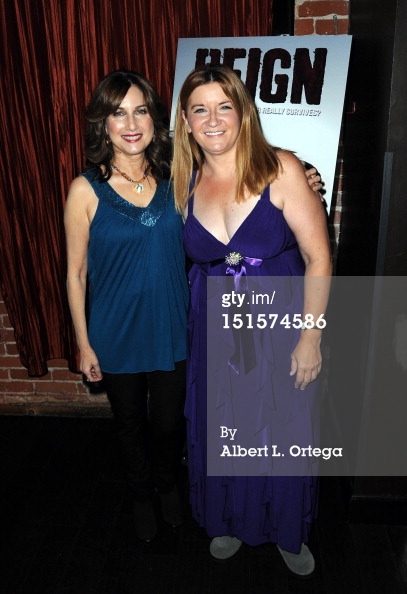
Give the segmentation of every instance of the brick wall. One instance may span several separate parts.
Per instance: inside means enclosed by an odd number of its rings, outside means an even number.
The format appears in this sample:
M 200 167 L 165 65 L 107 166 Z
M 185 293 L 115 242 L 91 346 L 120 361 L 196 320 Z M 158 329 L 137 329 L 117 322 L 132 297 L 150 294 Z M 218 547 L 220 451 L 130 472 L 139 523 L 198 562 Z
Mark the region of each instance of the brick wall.
M 71 373 L 67 368 L 67 362 L 63 360 L 49 360 L 49 372 L 41 378 L 28 377 L 27 370 L 21 365 L 14 339 L 14 335 L 4 303 L 0 296 L 0 414 L 61 415 L 79 416 L 84 415 L 105 416 L 111 414 L 105 394 L 90 395 L 82 383 L 80 375 Z M 322 34 L 346 34 L 348 30 L 348 20 L 349 0 L 328 1 L 324 0 L 296 0 L 295 9 L 295 35 Z M 338 238 L 341 209 L 341 163 L 339 159 L 336 189 L 330 221 L 334 249 Z
M 348 34 L 348 29 L 349 21 L 348 17 L 349 13 L 349 0 L 296 0 L 295 5 L 295 35 L 305 35 L 316 34 L 323 35 Z
M 48 362 L 49 372 L 43 377 L 30 377 L 25 368 L 21 365 L 14 338 L 14 332 L 4 303 L 0 295 L 0 414 L 56 415 L 77 416 L 89 415 L 94 416 L 102 416 L 111 415 L 105 394 L 91 395 L 81 381 L 81 375 L 70 372 L 67 368 L 67 360 L 52 360 Z

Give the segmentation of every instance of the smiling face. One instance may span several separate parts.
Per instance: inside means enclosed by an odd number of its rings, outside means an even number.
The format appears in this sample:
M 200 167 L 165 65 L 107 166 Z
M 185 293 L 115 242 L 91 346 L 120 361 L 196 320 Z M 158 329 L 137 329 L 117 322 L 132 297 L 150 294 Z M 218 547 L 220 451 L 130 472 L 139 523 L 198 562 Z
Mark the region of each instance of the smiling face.
M 188 131 L 206 155 L 220 155 L 235 150 L 240 128 L 240 119 L 232 102 L 225 94 L 219 83 L 211 82 L 197 87 L 191 94 L 188 100 L 186 110 L 182 114 Z
M 118 107 L 114 114 L 110 115 L 106 118 L 106 132 L 112 142 L 112 146 L 115 154 L 121 153 L 129 156 L 142 154 L 153 139 L 154 133 L 154 123 L 147 109 L 144 96 L 141 90 L 137 86 L 132 85 Z

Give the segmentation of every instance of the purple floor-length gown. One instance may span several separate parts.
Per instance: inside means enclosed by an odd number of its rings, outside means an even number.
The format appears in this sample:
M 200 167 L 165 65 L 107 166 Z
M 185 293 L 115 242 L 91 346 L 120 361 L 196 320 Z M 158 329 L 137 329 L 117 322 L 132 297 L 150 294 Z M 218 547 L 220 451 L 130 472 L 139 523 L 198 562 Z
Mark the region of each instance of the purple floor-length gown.
M 270 188 L 267 187 L 251 212 L 243 222 L 227 245 L 218 240 L 200 224 L 193 214 L 193 196 L 190 200 L 184 231 L 184 247 L 187 255 L 193 263 L 189 275 L 191 298 L 188 326 L 189 342 L 189 357 L 186 410 L 188 438 L 188 460 L 190 480 L 190 499 L 194 519 L 205 528 L 210 537 L 227 535 L 236 537 L 253 546 L 268 542 L 276 543 L 285 550 L 298 553 L 302 542 L 307 542 L 311 525 L 316 513 L 318 493 L 318 479 L 314 476 L 297 477 L 253 476 L 218 477 L 206 475 L 207 385 L 207 366 L 206 289 L 207 277 L 226 275 L 227 265 L 224 257 L 234 251 L 250 258 L 261 259 L 261 265 L 245 265 L 247 276 L 303 276 L 304 264 L 295 239 L 282 214 L 270 201 Z M 313 400 L 316 386 L 312 384 L 303 391 L 293 388 L 294 378 L 289 377 L 290 352 L 286 354 L 288 366 L 280 383 L 277 376 L 275 384 L 288 393 L 279 395 L 295 409 L 296 403 L 301 403 L 299 417 L 305 423 L 312 423 L 309 413 L 303 414 L 304 410 L 314 405 Z M 292 388 L 287 389 L 287 381 Z

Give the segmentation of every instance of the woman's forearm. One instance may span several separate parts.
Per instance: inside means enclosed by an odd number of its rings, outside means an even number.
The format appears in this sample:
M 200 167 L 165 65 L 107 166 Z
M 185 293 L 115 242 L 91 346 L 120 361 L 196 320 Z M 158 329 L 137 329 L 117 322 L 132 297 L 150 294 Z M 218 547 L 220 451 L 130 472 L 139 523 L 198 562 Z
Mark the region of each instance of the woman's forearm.
M 79 276 L 68 276 L 67 281 L 67 287 L 68 299 L 77 342 L 80 352 L 91 348 L 88 337 L 85 311 L 86 289 L 86 277 L 85 279 Z
M 332 268 L 330 264 L 317 267 L 310 265 L 307 267 L 304 280 L 304 306 L 303 311 L 304 321 L 307 314 L 313 317 L 315 324 L 320 317 L 325 315 L 328 303 L 331 281 L 331 276 Z

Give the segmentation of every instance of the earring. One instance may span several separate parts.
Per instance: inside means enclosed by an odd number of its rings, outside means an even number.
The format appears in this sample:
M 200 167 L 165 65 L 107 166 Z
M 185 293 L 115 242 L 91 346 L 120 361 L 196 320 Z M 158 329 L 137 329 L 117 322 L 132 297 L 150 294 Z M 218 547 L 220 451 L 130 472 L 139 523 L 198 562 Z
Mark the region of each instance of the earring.
M 105 141 L 106 145 L 108 145 L 112 142 L 111 141 L 108 137 Z

